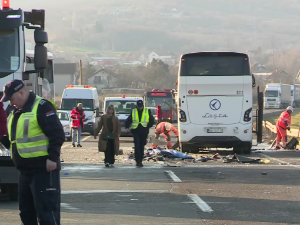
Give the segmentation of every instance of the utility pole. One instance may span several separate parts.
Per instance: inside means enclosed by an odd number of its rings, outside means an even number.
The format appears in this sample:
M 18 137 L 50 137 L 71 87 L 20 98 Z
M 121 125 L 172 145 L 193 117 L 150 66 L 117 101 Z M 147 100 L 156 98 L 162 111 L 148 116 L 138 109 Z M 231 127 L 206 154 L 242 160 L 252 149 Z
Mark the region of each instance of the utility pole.
M 80 60 L 79 65 L 79 73 L 80 71 L 79 76 L 79 85 L 82 85 L 82 60 Z

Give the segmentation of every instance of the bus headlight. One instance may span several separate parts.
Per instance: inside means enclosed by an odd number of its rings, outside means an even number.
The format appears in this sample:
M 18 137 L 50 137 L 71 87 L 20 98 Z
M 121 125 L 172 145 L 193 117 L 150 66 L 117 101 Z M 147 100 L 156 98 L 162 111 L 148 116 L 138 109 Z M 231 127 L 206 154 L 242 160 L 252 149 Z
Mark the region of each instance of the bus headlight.
M 245 122 L 249 122 L 251 119 L 250 114 L 252 111 L 252 107 L 250 108 L 249 109 L 245 111 L 244 116 L 244 120 Z

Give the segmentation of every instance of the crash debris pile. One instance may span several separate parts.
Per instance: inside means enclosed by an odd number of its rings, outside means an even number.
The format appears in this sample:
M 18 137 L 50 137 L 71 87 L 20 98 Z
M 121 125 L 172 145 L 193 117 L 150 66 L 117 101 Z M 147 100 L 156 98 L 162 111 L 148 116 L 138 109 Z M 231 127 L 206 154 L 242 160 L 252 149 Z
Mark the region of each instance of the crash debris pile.
M 217 161 L 221 161 L 224 163 L 234 163 L 232 162 L 241 163 L 269 163 L 270 161 L 271 160 L 249 157 L 247 157 L 235 154 L 232 155 L 222 156 L 218 153 L 216 153 L 210 156 L 206 154 L 199 157 L 199 155 L 189 155 L 176 150 L 164 149 L 156 148 L 158 149 L 152 149 L 150 148 L 145 152 L 144 157 L 144 161 L 149 161 L 156 162 L 163 161 L 167 163 L 171 161 L 177 161 L 181 160 L 187 162 L 191 162 L 196 163 L 200 162 Z M 128 156 L 129 159 L 134 159 L 134 154 L 132 151 Z

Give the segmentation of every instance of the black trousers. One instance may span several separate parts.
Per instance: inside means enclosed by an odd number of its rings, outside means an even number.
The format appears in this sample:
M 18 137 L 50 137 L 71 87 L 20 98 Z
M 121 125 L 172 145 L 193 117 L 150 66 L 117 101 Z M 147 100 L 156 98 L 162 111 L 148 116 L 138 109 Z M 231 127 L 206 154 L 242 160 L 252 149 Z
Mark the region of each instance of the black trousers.
M 19 203 L 20 217 L 23 225 L 38 225 L 38 220 L 40 225 L 60 225 L 60 205 L 61 201 L 60 178 L 60 170 L 56 170 L 51 172 L 41 172 L 28 175 L 21 174 L 19 181 Z
M 105 157 L 104 161 L 105 163 L 114 164 L 115 162 L 115 157 L 114 144 L 114 140 L 109 140 L 108 139 L 105 153 Z
M 147 137 L 148 135 L 149 134 L 140 132 L 141 133 L 133 133 L 134 140 L 135 152 L 135 160 L 137 163 L 142 162 L 144 154 L 144 147 L 147 143 Z

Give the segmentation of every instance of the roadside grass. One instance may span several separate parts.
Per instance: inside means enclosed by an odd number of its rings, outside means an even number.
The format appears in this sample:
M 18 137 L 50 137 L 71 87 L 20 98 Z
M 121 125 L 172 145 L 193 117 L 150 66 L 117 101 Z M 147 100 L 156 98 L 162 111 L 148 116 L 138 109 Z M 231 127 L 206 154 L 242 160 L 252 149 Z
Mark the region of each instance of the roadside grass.
M 298 129 L 300 122 L 300 109 L 295 109 L 292 115 L 291 126 L 292 129 Z M 279 115 L 277 116 L 271 116 L 264 120 L 271 122 L 275 126 L 278 119 Z

